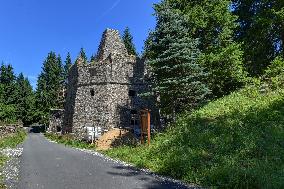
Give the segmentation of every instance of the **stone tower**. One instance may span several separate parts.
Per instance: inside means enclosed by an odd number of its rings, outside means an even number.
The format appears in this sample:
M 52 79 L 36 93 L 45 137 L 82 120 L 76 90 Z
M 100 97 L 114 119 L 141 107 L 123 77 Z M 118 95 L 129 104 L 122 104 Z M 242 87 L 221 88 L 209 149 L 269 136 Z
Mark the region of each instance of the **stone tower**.
M 148 87 L 143 80 L 144 74 L 144 65 L 143 61 L 137 60 L 135 56 L 128 55 L 127 51 L 121 38 L 118 31 L 110 29 L 107 29 L 103 34 L 96 59 L 96 61 L 86 64 L 79 60 L 76 64 L 72 66 L 69 72 L 66 102 L 63 125 L 63 133 L 73 132 L 78 138 L 82 138 L 85 133 L 85 128 L 91 126 L 96 127 L 100 127 L 104 130 L 116 127 L 128 127 L 130 124 L 130 112 L 134 109 L 146 108 L 148 106 L 148 102 L 144 101 L 137 96 L 137 93 L 140 93 Z

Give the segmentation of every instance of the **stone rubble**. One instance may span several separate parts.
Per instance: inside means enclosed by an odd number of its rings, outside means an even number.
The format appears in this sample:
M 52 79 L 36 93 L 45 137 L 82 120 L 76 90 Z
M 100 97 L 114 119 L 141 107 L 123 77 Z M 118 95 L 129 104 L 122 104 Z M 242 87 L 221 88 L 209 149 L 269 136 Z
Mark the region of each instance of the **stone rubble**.
M 0 171 L 0 176 L 4 178 L 4 182 L 7 188 L 16 188 L 18 181 L 19 177 L 20 159 L 21 156 L 23 152 L 23 148 L 21 147 L 17 147 L 19 148 L 11 149 L 13 148 L 0 149 L 0 153 L 8 157 L 9 159 L 4 166 L 5 167 L 1 170 Z

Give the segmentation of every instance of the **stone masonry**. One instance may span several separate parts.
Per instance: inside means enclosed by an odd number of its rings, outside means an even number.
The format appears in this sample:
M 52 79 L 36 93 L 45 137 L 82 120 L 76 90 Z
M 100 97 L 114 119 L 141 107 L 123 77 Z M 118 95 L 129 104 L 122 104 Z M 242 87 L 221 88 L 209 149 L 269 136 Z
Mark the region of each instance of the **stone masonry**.
M 70 69 L 68 79 L 68 83 L 64 117 L 63 124 L 63 133 L 72 133 L 81 140 L 84 136 L 86 127 L 100 127 L 104 130 L 120 127 L 130 127 L 131 113 L 144 108 L 150 108 L 151 103 L 139 97 L 138 94 L 143 93 L 148 87 L 144 79 L 145 75 L 144 62 L 134 56 L 128 54 L 123 42 L 117 30 L 107 29 L 103 34 L 95 62 L 85 63 L 80 59 Z
M 61 131 L 62 129 L 63 118 L 64 114 L 64 110 L 62 109 L 52 109 L 50 110 L 49 125 L 48 132 L 56 133 Z

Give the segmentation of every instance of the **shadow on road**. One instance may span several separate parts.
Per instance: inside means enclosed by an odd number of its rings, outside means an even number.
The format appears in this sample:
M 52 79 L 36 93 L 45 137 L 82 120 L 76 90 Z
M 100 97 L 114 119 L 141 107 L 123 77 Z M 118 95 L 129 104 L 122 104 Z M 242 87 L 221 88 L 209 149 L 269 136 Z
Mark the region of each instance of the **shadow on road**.
M 143 172 L 137 168 L 129 166 L 113 166 L 114 170 L 115 169 L 121 170 L 118 172 L 106 172 L 109 174 L 114 176 L 129 177 L 134 177 L 139 180 L 144 181 L 145 181 L 146 184 L 144 184 L 143 188 L 148 189 L 177 189 L 175 188 L 182 189 L 197 189 L 200 187 L 188 186 L 187 186 L 184 184 L 172 181 L 171 181 L 168 179 L 164 179 L 155 175 L 152 173 L 147 173 Z
M 41 133 L 45 132 L 45 126 L 43 125 L 37 125 L 35 126 L 31 126 L 29 132 L 32 133 Z

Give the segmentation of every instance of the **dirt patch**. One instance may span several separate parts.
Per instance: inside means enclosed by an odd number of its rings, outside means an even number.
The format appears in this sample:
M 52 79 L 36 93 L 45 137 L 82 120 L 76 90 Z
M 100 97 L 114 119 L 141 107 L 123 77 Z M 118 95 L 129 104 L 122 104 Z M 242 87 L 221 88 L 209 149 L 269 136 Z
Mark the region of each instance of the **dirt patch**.
M 128 131 L 123 129 L 119 129 L 115 128 L 117 129 L 113 129 L 103 134 L 96 142 L 96 146 L 97 150 L 107 150 L 111 148 L 123 145 L 136 145 L 138 141 L 131 132 Z

